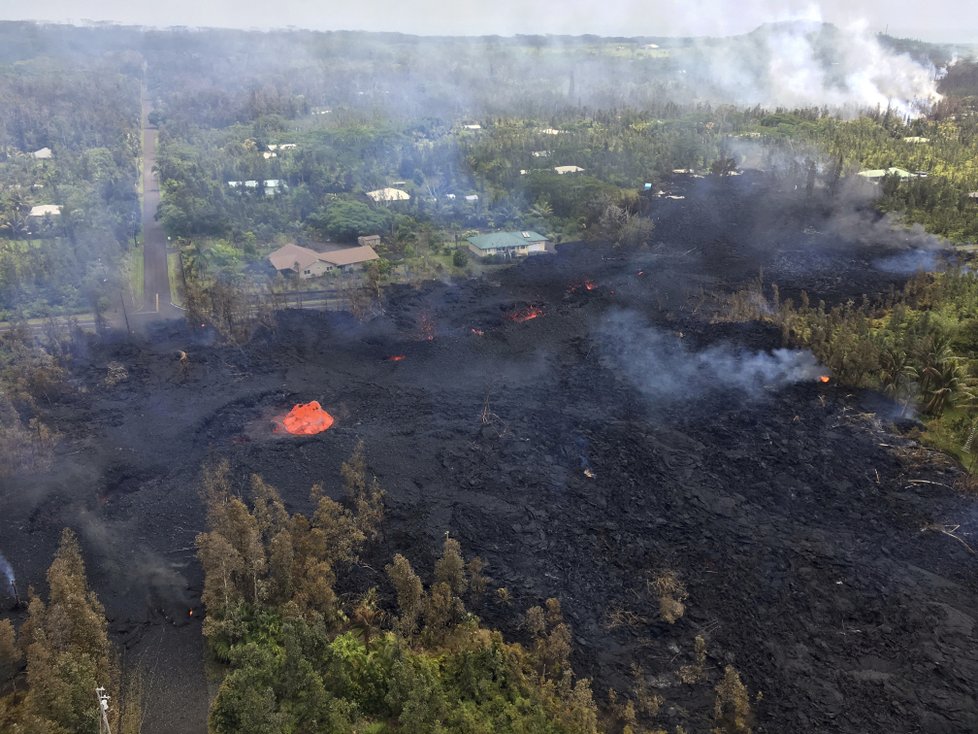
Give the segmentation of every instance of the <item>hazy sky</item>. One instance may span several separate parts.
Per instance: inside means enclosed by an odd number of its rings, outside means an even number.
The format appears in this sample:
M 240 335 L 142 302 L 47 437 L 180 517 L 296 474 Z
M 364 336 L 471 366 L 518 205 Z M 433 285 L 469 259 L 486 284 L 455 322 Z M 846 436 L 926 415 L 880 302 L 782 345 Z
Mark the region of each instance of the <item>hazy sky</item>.
M 229 0 L 166 0 L 160 3 L 143 0 L 0 0 L 0 20 L 28 19 L 76 22 L 92 20 L 163 26 L 213 26 L 243 28 L 278 28 L 292 26 L 322 30 L 352 30 L 397 31 L 420 34 L 460 34 L 464 35 L 538 33 L 621 35 L 722 35 L 746 32 L 766 21 L 803 17 L 829 21 L 841 26 L 864 21 L 869 30 L 930 40 L 978 42 L 978 2 L 971 0 L 823 0 L 819 2 L 758 0 Z

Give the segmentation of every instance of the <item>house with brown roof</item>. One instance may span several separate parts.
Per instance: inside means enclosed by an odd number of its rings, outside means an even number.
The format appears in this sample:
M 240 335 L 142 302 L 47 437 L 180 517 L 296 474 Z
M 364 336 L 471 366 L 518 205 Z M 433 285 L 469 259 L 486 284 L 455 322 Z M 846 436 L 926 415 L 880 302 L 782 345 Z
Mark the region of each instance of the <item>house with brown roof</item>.
M 318 277 L 335 270 L 347 270 L 380 258 L 371 246 L 342 247 L 323 252 L 289 243 L 269 254 L 267 259 L 278 272 L 304 279 Z

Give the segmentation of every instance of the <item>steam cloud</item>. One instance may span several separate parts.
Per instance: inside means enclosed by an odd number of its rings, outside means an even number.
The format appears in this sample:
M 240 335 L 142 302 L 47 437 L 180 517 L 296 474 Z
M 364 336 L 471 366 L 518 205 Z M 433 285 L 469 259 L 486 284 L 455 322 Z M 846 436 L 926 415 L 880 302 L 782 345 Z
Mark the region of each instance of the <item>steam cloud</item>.
M 931 64 L 918 62 L 906 54 L 899 54 L 888 48 L 863 27 L 855 26 L 842 29 L 822 23 L 816 12 L 805 19 L 766 25 L 747 35 L 720 43 L 702 42 L 696 46 L 696 59 L 687 73 L 696 77 L 696 86 L 703 85 L 712 89 L 712 96 L 740 104 L 773 107 L 828 107 L 853 111 L 868 108 L 890 108 L 903 116 L 918 117 L 941 97 L 937 92 L 938 71 Z
M 757 397 L 764 389 L 775 389 L 804 380 L 814 380 L 826 371 L 809 351 L 778 349 L 771 352 L 752 352 L 729 345 L 712 346 L 702 351 L 692 351 L 677 335 L 647 325 L 635 312 L 617 311 L 608 315 L 601 327 L 603 364 L 628 378 L 638 389 L 657 403 L 675 402 L 696 399 L 713 392 L 736 392 L 748 397 Z

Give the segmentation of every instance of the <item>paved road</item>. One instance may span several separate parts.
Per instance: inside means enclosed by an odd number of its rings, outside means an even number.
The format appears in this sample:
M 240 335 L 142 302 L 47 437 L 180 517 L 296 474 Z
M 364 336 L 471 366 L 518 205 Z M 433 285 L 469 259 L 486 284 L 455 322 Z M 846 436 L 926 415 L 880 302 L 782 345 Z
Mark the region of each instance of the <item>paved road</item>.
M 140 310 L 142 318 L 146 312 L 152 312 L 162 318 L 176 318 L 180 316 L 180 311 L 171 305 L 171 296 L 167 264 L 167 241 L 162 226 L 155 218 L 160 199 L 159 183 L 154 172 L 159 131 L 149 123 L 148 116 L 153 107 L 144 92 L 142 103 L 142 164 L 143 174 L 142 228 L 144 247 L 144 301 Z

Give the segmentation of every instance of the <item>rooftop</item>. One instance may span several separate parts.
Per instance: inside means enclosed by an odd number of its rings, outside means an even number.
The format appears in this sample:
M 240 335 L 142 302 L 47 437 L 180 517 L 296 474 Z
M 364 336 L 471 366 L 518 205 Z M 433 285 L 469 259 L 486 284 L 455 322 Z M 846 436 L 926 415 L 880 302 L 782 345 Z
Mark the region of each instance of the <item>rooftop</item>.
M 896 167 L 890 167 L 886 169 L 871 169 L 858 172 L 859 176 L 869 179 L 877 179 L 882 178 L 887 175 L 896 175 L 903 179 L 912 178 L 918 175 L 904 169 Z
M 320 259 L 320 254 L 308 248 L 289 243 L 283 246 L 268 255 L 268 259 L 277 270 L 294 269 L 299 270 L 308 266 Z
M 407 192 L 399 189 L 388 187 L 377 190 L 366 192 L 366 196 L 377 202 L 403 201 L 411 198 Z
M 62 207 L 59 205 L 47 204 L 49 205 L 41 205 L 33 206 L 30 212 L 29 216 L 34 217 L 43 217 L 47 215 L 55 216 L 61 214 Z
M 524 246 L 530 244 L 534 244 L 547 241 L 546 237 L 536 232 L 530 231 L 497 232 L 479 235 L 468 238 L 468 242 L 480 249 L 485 250 Z
M 331 249 L 324 252 L 320 252 L 292 243 L 283 246 L 268 255 L 268 259 L 276 270 L 285 270 L 289 269 L 300 270 L 308 267 L 317 261 L 321 261 L 340 267 L 379 259 L 378 254 L 369 245 Z

